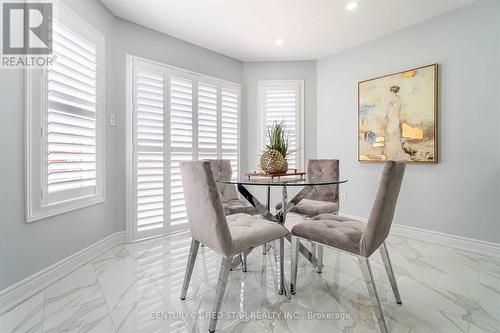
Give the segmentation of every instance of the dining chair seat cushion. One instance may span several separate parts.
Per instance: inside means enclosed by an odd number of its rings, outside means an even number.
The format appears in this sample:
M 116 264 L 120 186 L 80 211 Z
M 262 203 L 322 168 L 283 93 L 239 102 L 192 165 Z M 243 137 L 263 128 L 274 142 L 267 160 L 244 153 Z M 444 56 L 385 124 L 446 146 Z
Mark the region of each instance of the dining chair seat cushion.
M 355 254 L 361 255 L 360 246 L 364 231 L 366 227 L 366 223 L 361 221 L 333 214 L 322 214 L 311 220 L 297 224 L 292 229 L 292 235 L 300 237 Z
M 228 215 L 227 214 L 226 219 L 228 223 L 231 223 L 238 220 L 242 218 L 249 217 L 249 216 L 252 217 L 254 216 L 248 214 L 242 213 L 238 213 L 234 214 Z
M 232 242 L 232 255 L 240 253 L 250 248 L 256 247 L 270 241 L 286 236 L 290 232 L 284 227 L 277 223 L 266 220 L 254 215 L 242 214 L 235 214 L 227 217 L 229 229 L 231 234 Z
M 231 199 L 233 200 L 223 201 L 222 203 L 225 215 L 229 215 L 241 213 L 250 214 L 257 214 L 257 209 L 248 202 L 240 199 Z
M 304 215 L 308 217 L 312 217 L 320 214 L 329 213 L 334 213 L 338 211 L 338 202 L 327 201 L 323 201 L 308 199 L 302 199 L 298 204 L 293 207 L 290 211 L 296 213 Z M 281 209 L 282 205 L 281 203 L 276 204 L 276 209 Z

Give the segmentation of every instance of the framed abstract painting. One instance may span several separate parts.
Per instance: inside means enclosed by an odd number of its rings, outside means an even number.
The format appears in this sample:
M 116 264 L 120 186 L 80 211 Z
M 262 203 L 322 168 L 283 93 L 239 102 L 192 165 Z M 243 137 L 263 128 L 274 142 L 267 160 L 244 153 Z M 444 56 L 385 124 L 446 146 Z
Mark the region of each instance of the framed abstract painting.
M 437 163 L 437 107 L 438 65 L 434 64 L 359 82 L 358 87 L 358 161 L 364 161 L 405 160 L 411 162 Z

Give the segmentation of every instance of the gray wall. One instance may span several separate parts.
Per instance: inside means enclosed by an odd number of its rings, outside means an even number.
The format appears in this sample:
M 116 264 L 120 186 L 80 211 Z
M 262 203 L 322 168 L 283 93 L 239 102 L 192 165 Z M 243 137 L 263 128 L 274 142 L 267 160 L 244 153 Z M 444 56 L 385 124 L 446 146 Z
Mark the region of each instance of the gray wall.
M 342 176 L 348 178 L 349 182 L 341 187 L 341 192 L 347 192 L 347 202 L 340 207 L 342 212 L 364 217 L 368 216 L 382 165 L 357 162 L 357 81 L 418 66 L 436 63 L 440 64 L 439 151 L 440 162 L 435 165 L 408 165 L 399 201 L 395 222 L 404 225 L 487 241 L 500 242 L 499 218 L 500 214 L 500 82 L 500 2 L 484 0 L 445 15 L 395 33 L 380 39 L 318 61 L 317 65 L 318 87 L 318 111 L 317 136 L 319 157 L 336 157 L 340 159 Z
M 24 105 L 23 72 L 19 70 L 0 70 L 0 99 L 1 103 L 0 120 L 1 127 L 0 134 L 0 221 L 2 239 L 0 241 L 0 290 L 68 256 L 113 233 L 125 230 L 125 120 L 125 54 L 130 53 L 237 82 L 242 82 L 242 63 L 233 59 L 122 20 L 115 17 L 98 0 L 65 0 L 69 7 L 92 24 L 106 36 L 106 113 L 116 113 L 117 128 L 107 126 L 106 141 L 106 203 L 86 208 L 27 224 L 24 217 Z
M 291 61 L 289 62 L 250 62 L 244 63 L 244 81 L 243 106 L 246 106 L 243 111 L 242 118 L 242 130 L 241 134 L 242 142 L 242 170 L 256 169 L 259 161 L 260 155 L 263 149 L 260 145 L 260 139 L 255 135 L 261 131 L 261 125 L 259 122 L 257 82 L 260 80 L 276 80 L 303 79 L 305 92 L 304 97 L 305 102 L 304 119 L 305 142 L 304 153 L 305 159 L 315 156 L 316 148 L 316 61 Z

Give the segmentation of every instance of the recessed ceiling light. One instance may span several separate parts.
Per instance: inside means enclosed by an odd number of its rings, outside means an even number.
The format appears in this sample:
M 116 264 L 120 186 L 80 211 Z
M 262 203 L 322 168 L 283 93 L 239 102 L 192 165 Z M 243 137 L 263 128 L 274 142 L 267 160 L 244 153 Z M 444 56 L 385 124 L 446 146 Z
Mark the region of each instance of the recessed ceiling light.
M 282 46 L 284 44 L 284 40 L 281 38 L 279 38 L 275 40 L 275 44 L 278 46 Z
M 358 2 L 356 1 L 351 1 L 347 3 L 345 8 L 348 10 L 353 10 L 358 7 Z

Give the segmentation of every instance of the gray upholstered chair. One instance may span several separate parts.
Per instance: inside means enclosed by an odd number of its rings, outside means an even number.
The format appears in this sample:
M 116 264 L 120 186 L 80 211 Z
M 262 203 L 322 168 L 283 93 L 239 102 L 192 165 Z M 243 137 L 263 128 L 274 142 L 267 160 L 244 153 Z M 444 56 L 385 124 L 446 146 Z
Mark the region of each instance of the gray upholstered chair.
M 219 191 L 222 202 L 225 215 L 229 215 L 241 213 L 250 214 L 257 214 L 257 210 L 246 200 L 240 198 L 235 185 L 227 184 L 217 183 L 217 187 Z M 232 168 L 229 160 L 220 159 L 222 160 L 208 160 L 211 164 L 214 175 L 217 178 L 230 180 L 232 176 Z
M 322 214 L 314 217 L 314 221 L 305 222 L 295 225 L 292 230 L 292 274 L 290 291 L 293 295 L 296 291 L 297 271 L 298 264 L 300 239 L 304 239 L 357 256 L 374 309 L 381 332 L 388 332 L 377 292 L 373 275 L 370 264 L 369 257 L 379 248 L 384 265 L 392 287 L 397 304 L 401 304 L 401 300 L 394 275 L 385 241 L 389 233 L 405 169 L 405 161 L 387 161 L 384 166 L 376 196 L 367 223 L 333 214 Z
M 234 256 L 273 240 L 280 239 L 280 247 L 284 248 L 284 238 L 289 232 L 282 225 L 247 214 L 240 214 L 231 217 L 232 222 L 228 224 L 212 170 L 209 161 L 185 161 L 180 163 L 181 173 L 188 218 L 192 239 L 189 257 L 181 295 L 181 299 L 185 300 L 200 242 L 223 256 L 216 292 L 216 297 L 213 308 L 213 314 L 219 312 L 221 307 L 230 270 Z M 285 290 L 284 280 L 284 260 L 283 255 L 284 251 L 280 251 L 281 280 L 280 293 Z M 217 316 L 213 315 L 210 322 L 209 331 L 214 333 L 217 323 Z
M 339 197 L 337 184 L 331 185 L 314 186 L 312 191 L 309 194 L 290 210 L 290 211 L 310 217 L 325 213 L 334 213 L 338 212 L 339 206 L 338 202 Z M 308 167 L 307 174 L 310 176 L 327 176 L 338 180 L 339 176 L 339 160 L 333 159 L 310 159 L 308 162 Z M 276 209 L 281 209 L 281 203 L 277 203 Z

